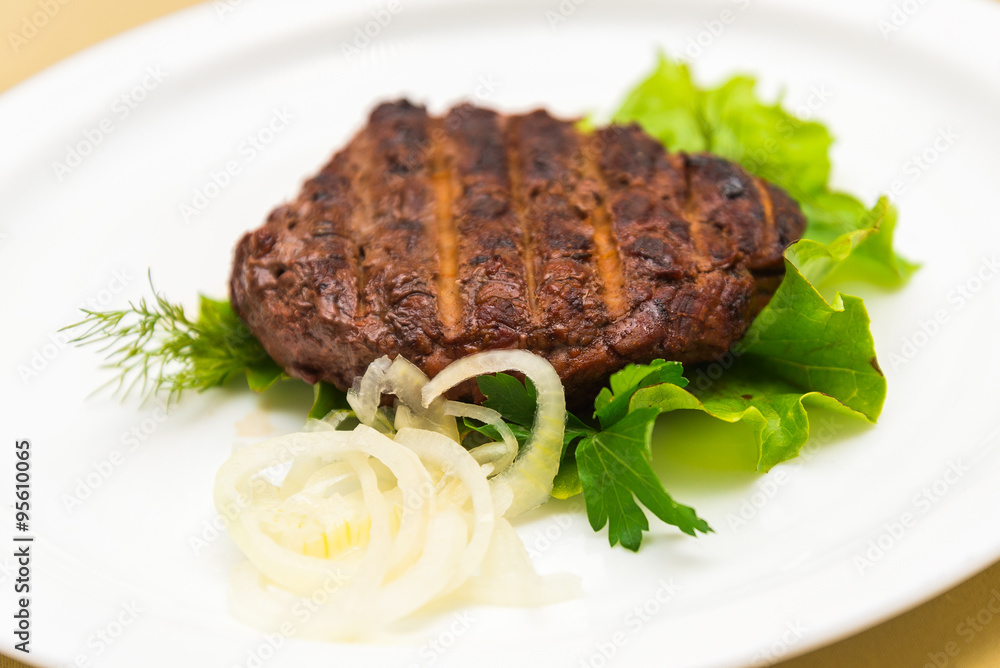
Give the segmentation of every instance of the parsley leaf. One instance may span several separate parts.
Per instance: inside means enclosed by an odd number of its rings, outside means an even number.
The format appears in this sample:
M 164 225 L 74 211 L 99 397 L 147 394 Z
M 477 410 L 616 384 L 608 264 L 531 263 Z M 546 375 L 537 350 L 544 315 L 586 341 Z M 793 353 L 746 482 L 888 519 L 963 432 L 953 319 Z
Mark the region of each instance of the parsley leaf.
M 487 398 L 483 405 L 500 413 L 507 422 L 530 427 L 534 419 L 536 402 L 536 391 L 529 378 L 523 383 L 509 374 L 499 373 L 494 375 L 486 375 L 479 377 L 477 381 L 481 392 Z
M 609 524 L 609 541 L 612 546 L 619 542 L 625 547 L 634 551 L 640 547 L 643 532 L 649 529 L 648 521 L 636 499 L 663 521 L 676 526 L 689 535 L 712 531 L 706 522 L 698 517 L 692 508 L 678 504 L 668 495 L 649 464 L 651 434 L 659 409 L 645 408 L 632 411 L 620 420 L 598 433 L 584 438 L 576 449 L 576 461 L 590 524 L 596 531 Z
M 639 388 L 662 383 L 667 383 L 685 387 L 688 381 L 683 376 L 683 366 L 677 362 L 667 362 L 659 358 L 647 365 L 630 364 L 610 377 L 609 382 L 610 388 L 603 388 L 595 400 L 595 416 L 605 428 L 618 422 L 628 413 L 630 400 L 634 392 Z
M 647 365 L 629 365 L 611 376 L 608 388 L 604 388 L 595 401 L 595 413 L 602 429 L 596 429 L 568 412 L 562 462 L 555 479 L 552 494 L 557 498 L 568 498 L 583 492 L 590 522 L 596 531 L 608 524 L 610 545 L 619 544 L 636 551 L 649 524 L 639 502 L 661 519 L 692 535 L 697 531 L 710 532 L 710 528 L 691 508 L 676 503 L 665 490 L 650 465 L 652 428 L 660 408 L 630 410 L 630 400 L 638 390 L 666 384 L 679 389 L 687 384 L 681 363 L 656 360 Z M 478 378 L 479 388 L 487 398 L 484 405 L 498 411 L 514 432 L 520 443 L 525 441 L 534 418 L 536 395 L 529 381 L 526 385 L 511 376 L 503 373 Z M 494 427 L 467 421 L 465 426 L 495 439 L 499 437 Z

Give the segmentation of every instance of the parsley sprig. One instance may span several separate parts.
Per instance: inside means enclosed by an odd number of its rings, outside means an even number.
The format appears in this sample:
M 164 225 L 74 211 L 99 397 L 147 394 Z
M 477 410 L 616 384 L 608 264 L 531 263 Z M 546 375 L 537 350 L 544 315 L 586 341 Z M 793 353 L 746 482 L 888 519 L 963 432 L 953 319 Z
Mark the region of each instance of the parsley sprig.
M 651 436 L 655 420 L 661 411 L 654 407 L 632 408 L 629 401 L 638 389 L 664 383 L 685 387 L 682 364 L 657 360 L 648 365 L 630 365 L 610 377 L 610 388 L 604 388 L 595 400 L 595 414 L 600 426 L 593 426 L 568 412 L 561 469 L 556 481 L 554 495 L 566 498 L 582 491 L 591 526 L 597 531 L 608 525 L 611 546 L 620 543 L 629 550 L 637 551 L 650 524 L 639 502 L 660 519 L 690 535 L 712 532 L 711 528 L 692 508 L 674 502 L 651 467 Z M 483 405 L 498 411 L 517 433 L 525 433 L 534 417 L 535 397 L 530 382 L 524 385 L 508 374 L 480 377 L 479 388 L 487 398 Z

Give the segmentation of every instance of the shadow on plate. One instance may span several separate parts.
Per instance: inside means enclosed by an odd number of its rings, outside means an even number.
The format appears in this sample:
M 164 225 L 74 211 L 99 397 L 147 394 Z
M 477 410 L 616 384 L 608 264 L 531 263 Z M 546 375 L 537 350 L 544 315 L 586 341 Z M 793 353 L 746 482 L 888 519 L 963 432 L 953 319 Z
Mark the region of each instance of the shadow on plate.
M 701 412 L 684 410 L 661 415 L 655 427 L 652 440 L 652 467 L 669 491 L 721 492 L 734 491 L 749 487 L 765 472 L 756 471 L 757 450 L 750 427 L 741 423 L 728 423 Z M 831 449 L 874 427 L 860 417 L 842 414 L 822 408 L 807 407 L 810 424 L 810 440 L 814 440 L 818 425 L 826 426 L 826 431 L 837 435 L 827 442 L 816 443 L 820 451 Z

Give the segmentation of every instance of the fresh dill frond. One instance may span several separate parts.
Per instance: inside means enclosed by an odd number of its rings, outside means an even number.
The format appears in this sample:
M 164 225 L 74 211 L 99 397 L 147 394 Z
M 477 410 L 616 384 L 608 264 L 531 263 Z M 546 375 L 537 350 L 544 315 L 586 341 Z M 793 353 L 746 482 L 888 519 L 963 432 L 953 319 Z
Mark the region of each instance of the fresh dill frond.
M 65 328 L 83 332 L 71 341 L 79 345 L 102 344 L 100 351 L 107 352 L 105 367 L 117 371 L 117 377 L 109 381 L 123 397 L 137 389 L 146 398 L 163 390 L 167 393 L 168 403 L 179 398 L 185 390 L 201 391 L 222 385 L 235 376 L 245 374 L 252 389 L 261 392 L 282 376 L 282 371 L 233 310 L 229 302 L 200 296 L 197 318 L 188 317 L 182 305 L 172 303 L 156 291 L 150 278 L 153 300 L 143 298 L 123 310 L 101 312 L 83 309 L 86 318 Z

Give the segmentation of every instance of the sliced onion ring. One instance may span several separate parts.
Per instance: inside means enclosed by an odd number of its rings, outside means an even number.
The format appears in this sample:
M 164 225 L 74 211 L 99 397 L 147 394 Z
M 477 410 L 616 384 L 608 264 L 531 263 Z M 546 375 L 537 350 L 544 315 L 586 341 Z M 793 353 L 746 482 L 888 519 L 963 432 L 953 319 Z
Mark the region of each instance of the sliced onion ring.
M 498 604 L 540 604 L 565 598 L 575 591 L 571 583 L 537 575 L 519 538 L 505 519 L 541 503 L 549 496 L 561 449 L 565 404 L 559 379 L 547 361 L 522 351 L 493 351 L 455 362 L 430 382 L 418 368 L 401 358 L 376 360 L 347 396 L 361 424 L 352 431 L 336 431 L 346 416 L 338 414 L 307 422 L 305 431 L 244 448 L 228 459 L 216 475 L 215 504 L 228 520 L 230 535 L 251 562 L 234 571 L 231 603 L 237 617 L 268 631 L 290 621 L 286 613 L 309 598 L 311 616 L 295 626 L 298 637 L 321 639 L 372 638 L 392 622 L 454 591 Z M 538 405 L 531 434 L 520 453 L 516 438 L 496 410 L 445 400 L 442 392 L 470 377 L 507 370 L 521 371 L 536 384 Z M 460 444 L 456 417 L 468 417 L 496 427 L 501 440 L 468 450 Z M 395 411 L 381 407 L 383 393 L 396 395 Z M 281 483 L 271 481 L 276 466 L 288 467 Z
M 519 350 L 497 350 L 482 352 L 457 360 L 444 369 L 422 388 L 422 402 L 426 407 L 450 389 L 469 379 L 484 375 L 514 370 L 523 374 L 533 382 L 537 393 L 537 408 L 531 433 L 514 462 L 492 480 L 492 485 L 509 487 L 513 496 L 511 504 L 503 516 L 512 518 L 547 501 L 551 493 L 554 479 L 559 467 L 565 424 L 565 398 L 562 384 L 556 371 L 548 361 L 530 352 Z
M 502 439 L 502 443 L 491 443 L 471 449 L 470 452 L 480 464 L 490 463 L 492 467 L 491 473 L 498 473 L 510 466 L 518 454 L 518 443 L 513 433 L 499 412 L 482 406 L 453 401 L 449 401 L 444 404 L 444 413 L 457 417 L 467 417 L 493 426 L 498 432 Z

